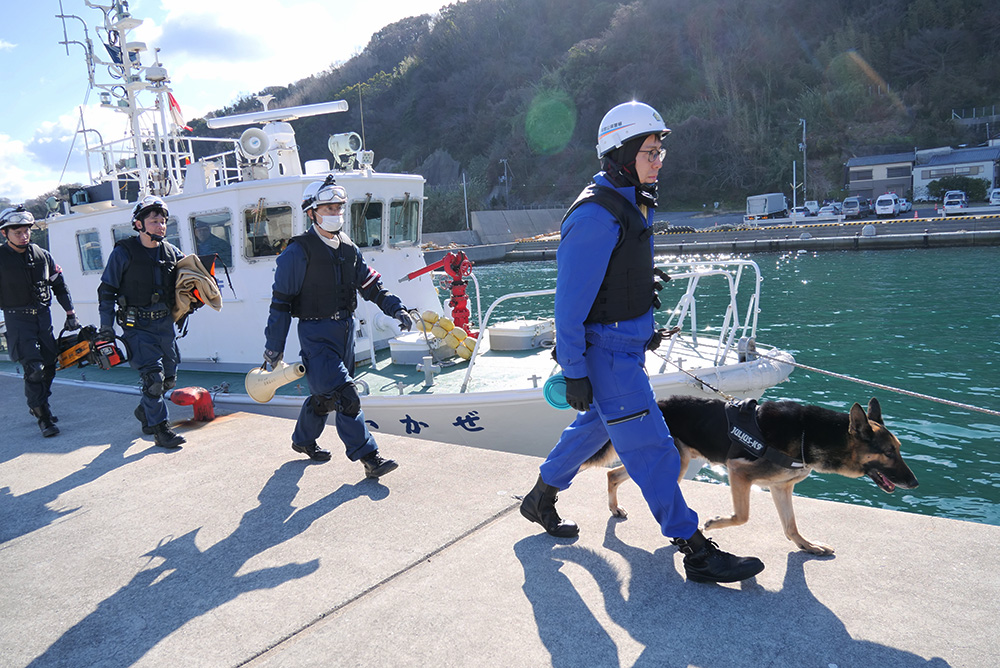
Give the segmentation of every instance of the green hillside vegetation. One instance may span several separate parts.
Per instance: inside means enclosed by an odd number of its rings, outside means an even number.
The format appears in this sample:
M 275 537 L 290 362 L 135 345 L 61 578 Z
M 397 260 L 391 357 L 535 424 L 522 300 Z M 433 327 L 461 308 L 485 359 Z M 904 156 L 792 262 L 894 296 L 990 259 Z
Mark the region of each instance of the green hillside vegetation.
M 995 55 L 1000 49 L 1000 4 L 994 0 L 885 0 L 879 4 L 858 0 L 633 0 L 470 0 L 444 8 L 439 15 L 411 17 L 381 29 L 359 55 L 306 79 L 260 91 L 276 96 L 271 108 L 346 99 L 351 107 L 348 113 L 294 122 L 303 160 L 329 157 L 325 144 L 331 132 L 362 131 L 361 99 L 366 147 L 375 151 L 377 170 L 422 173 L 428 180 L 427 231 L 464 227 L 461 179 L 466 174 L 471 209 L 567 205 L 598 167 L 594 145 L 599 120 L 611 106 L 635 98 L 657 107 L 673 131 L 660 181 L 661 208 L 684 208 L 717 201 L 739 208 L 748 194 L 782 190 L 791 196 L 792 162 L 798 160 L 801 181 L 800 118 L 807 119 L 809 199 L 843 198 L 844 164 L 849 157 L 935 146 L 983 143 L 988 137 L 951 122 L 951 110 L 1000 103 L 1000 74 Z M 214 115 L 241 113 L 261 109 L 251 95 Z M 205 135 L 204 119 L 189 123 Z M 512 178 L 503 185 L 504 158 Z

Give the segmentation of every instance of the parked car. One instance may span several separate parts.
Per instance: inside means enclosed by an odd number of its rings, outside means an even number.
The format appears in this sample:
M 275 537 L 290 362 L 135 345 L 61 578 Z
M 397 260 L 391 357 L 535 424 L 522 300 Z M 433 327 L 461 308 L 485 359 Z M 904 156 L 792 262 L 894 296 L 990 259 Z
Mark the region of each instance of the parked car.
M 912 203 L 908 199 L 904 198 L 899 198 L 899 209 L 900 213 L 904 213 L 912 211 Z
M 871 210 L 870 205 L 867 199 L 859 197 L 849 197 L 844 200 L 842 207 L 842 211 L 845 218 L 865 218 L 871 215 Z
M 830 205 L 826 205 L 821 208 L 818 213 L 819 216 L 834 216 L 839 215 L 838 208 L 831 204 Z
M 944 215 L 955 215 L 964 213 L 968 205 L 966 194 L 962 191 L 948 191 L 944 198 L 943 207 Z
M 790 216 L 792 218 L 803 218 L 811 215 L 811 214 L 808 208 L 804 206 L 798 206 L 791 209 Z
M 878 197 L 875 204 L 875 215 L 880 218 L 887 217 L 896 218 L 900 211 L 900 204 L 898 196 L 893 193 L 887 193 Z
M 820 208 L 818 201 L 814 200 L 808 200 L 803 203 L 803 206 L 809 211 L 809 215 L 814 216 L 818 215 Z
M 995 206 L 1000 205 L 1000 188 L 994 188 L 989 191 L 988 195 L 987 200 L 990 206 Z

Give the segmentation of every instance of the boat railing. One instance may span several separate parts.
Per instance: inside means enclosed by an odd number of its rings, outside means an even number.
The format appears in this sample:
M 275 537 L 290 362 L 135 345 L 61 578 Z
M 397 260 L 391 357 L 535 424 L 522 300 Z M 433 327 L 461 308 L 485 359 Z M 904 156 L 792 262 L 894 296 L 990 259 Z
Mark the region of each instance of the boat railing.
M 181 193 L 187 170 L 195 161 L 195 143 L 200 142 L 208 144 L 231 144 L 234 148 L 201 158 L 202 164 L 212 164 L 212 173 L 207 175 L 218 186 L 230 184 L 241 180 L 240 156 L 236 148 L 237 141 L 229 138 L 183 137 L 144 132 L 141 136 L 141 166 L 135 152 L 135 147 L 132 138 L 124 138 L 86 147 L 88 154 L 98 156 L 102 162 L 104 176 L 97 180 L 117 181 L 121 185 L 133 181 L 143 190 L 143 174 L 150 182 L 151 192 L 162 196 Z
M 751 260 L 730 260 L 717 263 L 701 263 L 681 262 L 657 263 L 658 267 L 665 270 L 673 281 L 687 279 L 687 286 L 668 318 L 666 328 L 677 327 L 689 333 L 692 345 L 697 348 L 699 335 L 697 300 L 695 293 L 703 280 L 714 276 L 723 277 L 728 289 L 728 301 L 718 333 L 711 364 L 716 365 L 722 364 L 729 354 L 737 349 L 739 338 L 754 338 L 756 334 L 757 318 L 759 311 L 759 296 L 762 279 L 758 265 Z M 740 319 L 739 292 L 744 273 L 748 269 L 753 271 L 753 286 L 746 308 L 742 323 Z M 662 355 L 668 359 L 679 341 L 679 337 L 671 337 Z
M 481 318 L 480 323 L 480 332 L 470 358 L 468 367 L 460 391 L 462 393 L 466 392 L 472 373 L 473 368 L 488 327 L 489 320 L 494 310 L 503 302 L 514 299 L 551 295 L 555 295 L 555 289 L 541 290 L 511 293 L 503 296 L 494 301 L 486 311 L 486 315 Z

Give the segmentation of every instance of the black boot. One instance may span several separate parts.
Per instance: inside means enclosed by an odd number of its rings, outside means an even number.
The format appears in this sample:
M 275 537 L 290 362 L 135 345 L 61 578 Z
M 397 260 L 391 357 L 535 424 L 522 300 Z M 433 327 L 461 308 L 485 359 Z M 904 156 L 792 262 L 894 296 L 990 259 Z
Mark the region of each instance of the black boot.
M 51 437 L 60 433 L 59 428 L 53 423 L 55 422 L 48 406 L 45 405 L 30 409 L 31 414 L 37 418 L 39 428 L 44 437 Z
M 698 530 L 694 535 L 687 539 L 674 538 L 671 542 L 685 555 L 683 562 L 688 580 L 696 582 L 736 582 L 755 576 L 764 569 L 764 565 L 757 557 L 739 557 L 720 550 L 714 541 L 707 538 Z
M 398 464 L 393 460 L 384 459 L 377 450 L 361 458 L 361 461 L 365 468 L 366 477 L 371 478 L 378 478 L 398 468 Z
M 147 424 L 145 412 L 142 404 L 139 404 L 134 411 L 134 415 L 141 425 L 142 434 L 151 435 L 155 434 L 153 427 Z
M 552 536 L 561 537 L 576 537 L 579 533 L 579 528 L 574 522 L 560 518 L 555 508 L 557 498 L 558 488 L 546 484 L 540 474 L 534 487 L 524 498 L 520 507 L 520 512 L 526 519 L 539 524 Z
M 162 447 L 170 449 L 178 448 L 182 444 L 186 442 L 185 438 L 177 434 L 170 429 L 165 420 L 151 427 L 156 445 Z
M 330 451 L 320 448 L 314 441 L 305 444 L 301 444 L 292 443 L 292 449 L 297 452 L 305 454 L 312 460 L 321 462 L 330 460 L 331 456 Z

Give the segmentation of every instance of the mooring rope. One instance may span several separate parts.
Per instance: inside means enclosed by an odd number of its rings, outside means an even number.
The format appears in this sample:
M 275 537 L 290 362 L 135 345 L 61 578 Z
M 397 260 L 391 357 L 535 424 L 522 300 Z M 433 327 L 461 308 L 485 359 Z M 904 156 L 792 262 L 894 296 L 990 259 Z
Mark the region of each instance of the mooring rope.
M 796 362 L 792 362 L 767 355 L 760 355 L 761 358 L 798 367 L 810 371 L 883 390 L 947 405 L 966 410 L 983 413 L 994 416 L 1000 417 L 1000 411 L 985 408 L 940 398 L 858 378 L 821 369 Z

